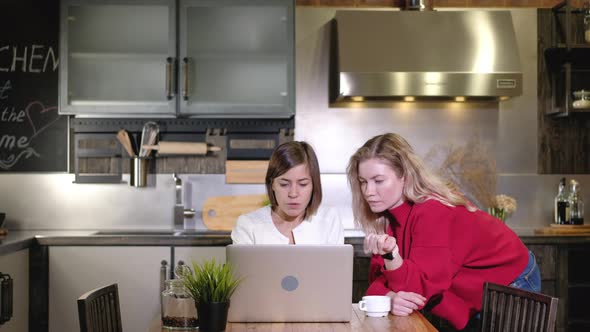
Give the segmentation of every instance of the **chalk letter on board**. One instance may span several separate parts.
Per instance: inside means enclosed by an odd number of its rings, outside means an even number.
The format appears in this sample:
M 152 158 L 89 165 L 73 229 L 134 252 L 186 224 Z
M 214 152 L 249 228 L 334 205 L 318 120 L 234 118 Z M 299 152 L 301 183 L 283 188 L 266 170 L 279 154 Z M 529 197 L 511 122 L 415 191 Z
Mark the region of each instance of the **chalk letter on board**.
M 50 57 L 50 55 L 53 61 L 53 66 L 52 70 L 54 71 L 57 69 L 59 61 L 58 60 L 56 57 L 52 47 L 49 47 L 47 54 L 45 58 L 45 64 L 44 62 L 43 72 L 46 72 L 47 65 Z
M 28 137 L 24 136 L 20 136 L 18 139 L 14 136 L 10 135 L 6 135 L 0 136 L 0 149 L 4 149 L 11 150 L 15 148 L 15 146 L 20 149 L 28 147 L 30 143 Z
M 5 81 L 4 85 L 0 87 L 0 99 L 6 99 L 8 96 L 7 92 L 12 89 L 11 82 L 12 81 L 8 80 L 6 81 Z
M 0 148 L 6 148 L 9 150 L 13 149 L 16 142 L 16 137 L 11 135 L 4 135 L 0 137 Z
M 0 47 L 0 52 L 7 50 L 9 50 L 9 45 L 5 45 L 7 46 Z M 6 67 L 0 67 L 0 72 L 8 72 L 8 68 Z
M 16 111 L 14 105 L 10 111 L 8 107 L 7 107 L 3 110 L 1 114 L 0 121 L 5 122 L 24 122 L 27 112 L 24 110 Z
M 18 57 L 17 54 L 17 47 L 13 47 L 13 61 L 11 69 L 12 72 L 14 72 L 16 67 L 16 62 L 20 60 L 21 62 L 22 60 L 22 72 L 26 72 L 27 67 L 26 66 L 27 51 L 27 47 L 24 47 L 24 56 L 22 57 Z
M 17 143 L 17 147 L 20 148 L 25 148 L 29 146 L 29 141 L 28 137 L 24 136 L 22 136 L 18 139 Z
M 31 53 L 29 61 L 29 72 L 35 73 L 39 73 L 42 71 L 39 69 L 34 69 L 33 66 L 33 62 L 36 60 L 34 59 L 39 59 L 43 58 L 43 56 L 35 54 L 35 50 L 38 48 L 43 48 L 43 46 L 41 45 L 37 45 L 33 44 L 31 48 Z

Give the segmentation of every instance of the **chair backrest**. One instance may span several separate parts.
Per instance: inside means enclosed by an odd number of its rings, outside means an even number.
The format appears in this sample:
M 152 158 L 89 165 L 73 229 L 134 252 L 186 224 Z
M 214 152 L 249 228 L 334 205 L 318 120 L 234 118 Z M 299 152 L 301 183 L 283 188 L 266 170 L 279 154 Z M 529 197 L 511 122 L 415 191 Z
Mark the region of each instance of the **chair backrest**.
M 484 288 L 481 316 L 481 332 L 502 332 L 506 331 L 523 332 L 553 332 L 555 329 L 558 299 L 550 296 L 520 289 L 486 282 Z
M 121 316 L 119 303 L 118 288 L 117 283 L 92 290 L 79 297 L 77 301 L 80 326 L 80 332 L 122 332 Z

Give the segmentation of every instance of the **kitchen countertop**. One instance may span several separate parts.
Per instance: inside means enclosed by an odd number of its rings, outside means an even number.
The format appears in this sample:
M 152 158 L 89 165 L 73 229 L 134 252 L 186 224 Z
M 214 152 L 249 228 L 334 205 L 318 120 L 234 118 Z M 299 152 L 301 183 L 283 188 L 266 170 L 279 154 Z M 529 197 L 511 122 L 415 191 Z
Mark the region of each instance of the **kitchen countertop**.
M 47 246 L 223 246 L 231 244 L 230 232 L 212 231 L 190 232 L 180 235 L 174 235 L 172 230 L 155 230 L 47 230 L 9 231 L 7 236 L 0 237 L 0 255 L 6 254 L 28 248 L 36 244 Z M 590 243 L 590 236 L 539 235 L 534 233 L 534 229 L 517 229 L 516 232 L 525 244 L 569 244 Z M 346 242 L 355 245 L 363 245 L 363 231 L 351 229 L 345 231 Z M 125 235 L 126 231 L 132 235 Z M 99 235 L 95 233 L 103 232 Z
M 50 230 L 18 231 L 10 230 L 6 236 L 0 237 L 0 255 L 28 248 L 35 244 L 47 246 L 223 246 L 231 244 L 230 232 L 190 232 L 185 235 L 174 235 L 172 230 L 132 230 L 128 231 L 120 230 Z M 160 232 L 170 232 L 170 234 L 163 234 Z M 130 233 L 133 235 L 125 235 L 125 233 Z M 102 234 L 95 234 L 98 232 L 102 232 Z

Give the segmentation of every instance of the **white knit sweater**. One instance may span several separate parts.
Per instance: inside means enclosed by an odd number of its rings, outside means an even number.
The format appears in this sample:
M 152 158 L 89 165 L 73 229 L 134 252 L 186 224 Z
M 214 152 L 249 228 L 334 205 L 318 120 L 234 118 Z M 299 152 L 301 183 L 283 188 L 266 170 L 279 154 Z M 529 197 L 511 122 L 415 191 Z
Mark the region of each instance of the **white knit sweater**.
M 231 236 L 234 244 L 289 244 L 289 239 L 278 231 L 272 220 L 270 206 L 266 206 L 257 210 L 240 216 L 237 221 L 236 226 L 232 231 Z M 344 244 L 343 227 L 339 217 L 335 210 L 331 208 L 324 208 L 320 206 L 315 215 L 305 220 L 293 230 L 294 239 L 296 244 Z

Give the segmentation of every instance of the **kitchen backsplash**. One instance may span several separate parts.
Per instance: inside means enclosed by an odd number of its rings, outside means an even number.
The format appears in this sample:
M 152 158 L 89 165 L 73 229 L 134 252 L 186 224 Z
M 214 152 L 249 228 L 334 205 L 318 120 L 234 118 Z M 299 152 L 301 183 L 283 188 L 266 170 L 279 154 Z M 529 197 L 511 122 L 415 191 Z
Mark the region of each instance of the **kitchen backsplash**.
M 172 228 L 174 197 L 174 183 L 171 174 L 159 174 L 155 178 L 156 187 L 137 188 L 131 187 L 125 183 L 117 184 L 72 184 L 74 176 L 70 174 L 0 174 L 0 211 L 6 212 L 7 217 L 6 226 L 10 229 L 136 229 Z M 505 174 L 498 177 L 498 192 L 508 194 L 516 198 L 518 207 L 514 215 L 508 218 L 507 223 L 510 227 L 518 229 L 534 228 L 548 225 L 553 217 L 553 201 L 561 175 L 513 175 Z M 180 175 L 184 185 L 183 201 L 186 208 L 196 209 L 196 218 L 190 223 L 185 224 L 189 228 L 202 228 L 201 207 L 208 196 L 240 195 L 266 192 L 263 185 L 226 184 L 224 175 L 186 175 Z M 354 228 L 352 216 L 350 191 L 344 174 L 323 174 L 324 204 L 336 208 L 346 229 Z M 568 179 L 575 178 L 580 181 L 584 197 L 590 197 L 590 175 L 565 175 Z M 128 181 L 128 175 L 124 175 L 123 180 Z

